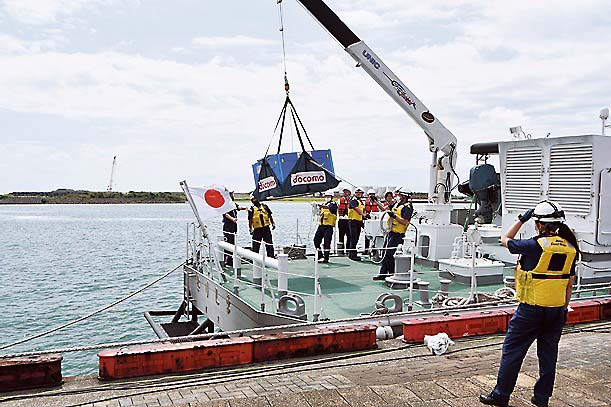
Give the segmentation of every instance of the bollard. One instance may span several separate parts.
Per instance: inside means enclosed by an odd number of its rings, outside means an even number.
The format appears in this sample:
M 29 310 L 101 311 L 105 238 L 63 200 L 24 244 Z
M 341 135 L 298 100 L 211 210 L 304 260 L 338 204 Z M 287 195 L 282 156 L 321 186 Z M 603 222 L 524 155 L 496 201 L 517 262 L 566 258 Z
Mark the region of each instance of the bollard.
M 451 283 L 451 280 L 447 279 L 440 279 L 440 289 L 441 293 L 447 296 L 449 293 L 449 287 Z
M 430 283 L 428 282 L 421 281 L 418 283 L 420 295 L 420 299 L 419 303 L 422 307 L 426 308 L 430 308 L 431 304 L 429 300 L 429 287 Z

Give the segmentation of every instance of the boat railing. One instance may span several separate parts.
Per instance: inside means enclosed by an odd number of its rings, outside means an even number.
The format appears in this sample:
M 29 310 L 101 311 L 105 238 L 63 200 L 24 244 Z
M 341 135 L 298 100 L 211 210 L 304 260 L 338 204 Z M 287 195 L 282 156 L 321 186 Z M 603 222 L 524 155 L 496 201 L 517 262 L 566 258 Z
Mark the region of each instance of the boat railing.
M 221 284 L 225 284 L 232 279 L 234 294 L 239 295 L 240 286 L 245 285 L 260 290 L 259 309 L 266 312 L 266 303 L 271 303 L 270 311 L 278 313 L 278 303 L 284 295 L 296 295 L 312 299 L 313 303 L 312 317 L 314 321 L 324 317 L 324 302 L 337 296 L 381 294 L 380 290 L 368 292 L 324 293 L 324 288 L 321 284 L 321 280 L 333 276 L 322 273 L 318 261 L 313 261 L 313 274 L 296 273 L 289 270 L 289 255 L 281 253 L 275 259 L 266 255 L 266 242 L 261 241 L 261 253 L 256 253 L 249 249 L 227 243 L 221 236 L 215 244 L 205 243 L 205 239 L 198 238 L 199 232 L 197 226 L 190 228 L 193 237 L 187 245 L 188 257 L 200 272 L 204 273 Z M 405 243 L 394 247 L 375 247 L 380 250 L 396 250 L 399 255 L 409 257 L 409 270 L 405 272 L 398 272 L 394 275 L 408 283 L 402 288 L 392 287 L 393 292 L 408 292 L 404 302 L 410 312 L 416 306 L 424 308 L 448 305 L 465 304 L 476 302 L 500 300 L 505 301 L 512 299 L 515 293 L 510 289 L 501 289 L 494 293 L 478 292 L 476 260 L 483 257 L 478 243 L 461 240 L 462 249 L 471 260 L 471 282 L 468 293 L 450 290 L 442 285 L 432 298 L 429 297 L 431 292 L 426 281 L 415 277 L 415 255 L 417 246 L 413 240 L 406 239 Z M 577 264 L 577 284 L 572 295 L 577 298 L 611 294 L 611 287 L 610 283 L 582 284 L 580 277 L 582 266 L 580 258 Z M 289 278 L 297 278 L 312 279 L 311 291 L 297 291 L 288 289 Z M 218 259 L 223 259 L 226 253 L 230 254 L 233 265 L 231 273 L 222 268 Z M 252 279 L 241 278 L 244 263 L 252 266 Z M 439 270 L 420 269 L 417 273 L 439 276 Z M 342 274 L 342 278 L 353 278 L 364 277 L 361 273 L 352 275 Z M 504 271 L 512 270 L 515 266 L 503 266 Z M 510 282 L 505 281 L 507 287 Z

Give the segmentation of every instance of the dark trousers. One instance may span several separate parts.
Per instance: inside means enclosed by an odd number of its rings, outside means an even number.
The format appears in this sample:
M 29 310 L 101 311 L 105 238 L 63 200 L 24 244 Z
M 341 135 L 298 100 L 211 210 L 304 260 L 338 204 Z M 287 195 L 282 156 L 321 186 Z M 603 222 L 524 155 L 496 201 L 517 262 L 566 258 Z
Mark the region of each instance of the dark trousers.
M 331 243 L 333 235 L 333 226 L 327 225 L 319 225 L 313 239 L 315 247 L 320 254 L 321 242 L 323 243 L 324 251 L 324 259 L 328 260 L 329 258 Z
M 379 275 L 389 275 L 395 273 L 395 266 L 394 255 L 396 251 L 396 247 L 403 242 L 404 234 L 399 233 L 390 231 L 387 235 L 384 246 L 383 258 Z
M 534 387 L 534 395 L 538 402 L 546 403 L 552 394 L 554 383 L 558 350 L 558 345 L 566 318 L 564 307 L 542 307 L 520 303 L 509 324 L 508 330 L 503 344 L 501 361 L 496 385 L 493 391 L 493 396 L 500 401 L 508 401 L 513 390 L 524 358 L 532 343 L 537 339 L 537 354 L 539 362 L 539 378 Z
M 235 244 L 235 238 L 237 231 L 237 225 L 233 224 L 225 223 L 223 225 L 223 233 L 225 241 L 231 244 Z M 233 266 L 233 254 L 228 251 L 224 251 L 224 263 L 228 266 Z
M 349 244 L 348 248 L 350 249 L 349 253 L 349 257 L 357 257 L 356 249 L 360 236 L 362 226 L 362 222 L 357 220 L 352 220 L 352 218 L 349 222 L 349 229 L 350 233 L 349 238 Z
M 259 253 L 261 241 L 265 242 L 266 253 L 267 257 L 274 258 L 274 249 L 272 241 L 272 236 L 271 231 L 269 226 L 258 228 L 254 228 L 252 236 L 252 248 L 254 252 Z
M 349 220 L 345 218 L 344 219 L 340 218 L 338 221 L 338 234 L 339 232 L 338 241 L 338 245 L 343 245 L 343 248 L 349 248 L 350 244 Z

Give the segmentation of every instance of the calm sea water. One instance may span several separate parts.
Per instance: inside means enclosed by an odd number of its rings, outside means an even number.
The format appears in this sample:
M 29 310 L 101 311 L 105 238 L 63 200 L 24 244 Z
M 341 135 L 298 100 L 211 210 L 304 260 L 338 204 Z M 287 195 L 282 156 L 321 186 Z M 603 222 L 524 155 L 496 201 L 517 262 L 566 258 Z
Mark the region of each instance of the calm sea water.
M 0 344 L 6 344 L 78 318 L 131 293 L 182 262 L 185 257 L 187 224 L 194 220 L 190 207 L 185 204 L 143 205 L 46 205 L 0 206 L 0 326 Z M 59 332 L 1 351 L 5 353 L 81 346 L 107 342 L 152 339 L 156 336 L 142 315 L 146 310 L 176 309 L 182 300 L 182 275 L 177 272 L 135 297 L 105 312 Z M 298 238 L 310 247 L 316 226 L 311 220 L 311 205 L 307 203 L 270 203 L 278 227 L 274 233 L 274 244 L 293 244 Z M 89 374 L 98 372 L 96 351 L 64 354 L 63 375 Z M 240 215 L 240 244 L 249 243 L 245 210 Z M 211 237 L 221 234 L 220 219 L 208 221 Z

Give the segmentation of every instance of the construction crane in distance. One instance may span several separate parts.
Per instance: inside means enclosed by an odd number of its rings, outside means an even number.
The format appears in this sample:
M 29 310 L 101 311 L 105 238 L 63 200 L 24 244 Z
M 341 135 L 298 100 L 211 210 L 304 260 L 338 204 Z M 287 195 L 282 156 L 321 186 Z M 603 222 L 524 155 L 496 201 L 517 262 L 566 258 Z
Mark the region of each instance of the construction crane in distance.
M 114 156 L 113 159 L 110 177 L 110 180 L 107 189 L 108 192 L 113 192 L 114 177 L 115 173 L 116 165 L 116 156 Z

